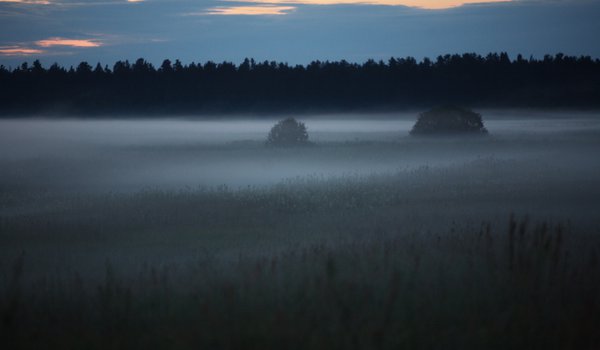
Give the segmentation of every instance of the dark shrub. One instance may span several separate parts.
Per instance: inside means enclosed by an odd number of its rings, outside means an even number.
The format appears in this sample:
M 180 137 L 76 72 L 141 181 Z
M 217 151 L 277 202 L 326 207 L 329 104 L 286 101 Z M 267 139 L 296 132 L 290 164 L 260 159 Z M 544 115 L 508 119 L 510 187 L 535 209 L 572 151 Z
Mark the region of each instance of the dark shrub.
M 484 127 L 481 115 L 470 110 L 458 107 L 450 106 L 444 107 L 437 107 L 425 112 L 421 113 L 410 133 L 412 135 L 456 134 L 487 134 L 487 129 Z
M 273 126 L 268 135 L 266 143 L 271 146 L 288 146 L 305 145 L 309 144 L 308 139 L 308 135 L 306 127 L 304 123 L 296 121 L 294 118 L 287 118 L 280 121 Z

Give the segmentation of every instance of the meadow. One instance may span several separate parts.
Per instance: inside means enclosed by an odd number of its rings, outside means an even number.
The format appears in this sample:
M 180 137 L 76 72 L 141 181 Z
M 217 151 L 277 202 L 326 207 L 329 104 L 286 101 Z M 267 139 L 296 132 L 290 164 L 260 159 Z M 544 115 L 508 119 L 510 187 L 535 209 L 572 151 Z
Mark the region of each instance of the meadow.
M 489 111 L 483 114 L 490 136 L 466 138 L 418 138 L 407 136 L 415 115 L 382 116 L 366 121 L 363 116 L 316 116 L 305 118 L 313 146 L 281 149 L 265 148 L 263 140 L 274 120 L 91 120 L 0 120 L 0 332 L 3 348 L 214 349 L 474 349 L 596 349 L 600 344 L 600 160 L 600 117 L 590 112 L 557 113 L 524 111 L 506 112 Z

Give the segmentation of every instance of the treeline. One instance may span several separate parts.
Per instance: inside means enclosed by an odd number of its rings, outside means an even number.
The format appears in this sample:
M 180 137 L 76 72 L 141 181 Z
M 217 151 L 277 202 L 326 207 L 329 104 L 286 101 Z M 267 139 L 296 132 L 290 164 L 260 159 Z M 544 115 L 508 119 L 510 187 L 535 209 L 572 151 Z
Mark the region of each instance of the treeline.
M 76 67 L 65 68 L 55 64 L 46 68 L 37 61 L 11 69 L 0 65 L 0 114 L 9 115 L 42 113 L 95 114 L 121 113 L 150 114 L 310 111 L 389 110 L 430 106 L 449 103 L 477 107 L 505 108 L 522 107 L 567 108 L 600 108 L 600 60 L 585 56 L 548 55 L 541 59 L 525 59 L 520 55 L 513 60 L 505 53 L 485 55 L 470 54 L 438 56 L 436 60 L 407 58 L 391 58 L 387 62 L 370 60 L 361 64 L 343 61 L 329 62 L 314 61 L 305 66 L 274 62 L 259 62 L 249 59 L 238 65 L 229 62 L 217 63 L 212 62 L 183 64 L 177 59 L 174 63 L 166 59 L 158 68 L 141 58 L 134 62 L 118 61 L 111 67 L 82 62 Z

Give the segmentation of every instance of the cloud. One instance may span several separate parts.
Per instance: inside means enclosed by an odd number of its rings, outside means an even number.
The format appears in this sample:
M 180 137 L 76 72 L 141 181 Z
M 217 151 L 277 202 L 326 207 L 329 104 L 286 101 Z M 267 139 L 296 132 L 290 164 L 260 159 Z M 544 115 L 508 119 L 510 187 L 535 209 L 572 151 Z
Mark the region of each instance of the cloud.
M 268 4 L 272 6 L 261 7 L 258 11 L 269 12 L 265 7 L 276 7 L 276 5 L 292 5 L 296 4 L 311 5 L 347 5 L 351 4 L 364 5 L 406 6 L 427 9 L 445 9 L 469 4 L 486 3 L 509 2 L 538 1 L 574 1 L 572 0 L 219 0 L 219 1 L 243 3 L 262 4 Z M 147 2 L 147 0 L 90 0 L 86 1 L 76 0 L 0 0 L 0 3 L 31 4 L 36 5 L 51 5 L 49 4 L 64 6 L 109 5 Z M 234 11 L 245 12 L 239 14 L 248 14 L 253 11 L 247 6 L 225 6 L 221 7 L 214 7 L 214 9 L 231 9 Z M 192 3 L 188 0 L 184 0 L 179 3 Z
M 258 5 L 256 6 L 223 6 L 210 8 L 204 12 L 196 13 L 194 14 L 201 15 L 285 15 L 297 8 L 293 6 L 285 6 L 263 5 Z
M 0 47 L 0 55 L 3 56 L 28 56 L 32 55 L 41 54 L 45 52 L 45 51 L 40 49 L 32 48 L 17 46 L 2 46 L 4 47 Z
M 65 46 L 83 48 L 97 47 L 102 46 L 102 43 L 98 41 L 90 39 L 69 39 L 57 37 L 53 37 L 55 38 L 50 38 L 42 40 L 36 41 L 35 43 L 37 46 L 44 47 Z
M 63 50 L 55 51 L 48 51 L 47 49 L 58 47 L 83 48 L 90 48 L 99 47 L 103 45 L 102 43 L 96 40 L 88 39 L 69 39 L 57 37 L 53 37 L 47 39 L 30 42 L 25 42 L 7 46 L 0 46 L 0 56 L 11 57 L 41 55 L 41 54 L 50 55 L 58 54 L 62 55 L 67 54 L 72 54 L 72 52 L 67 52 Z
M 164 58 L 179 59 L 183 62 L 214 60 L 239 62 L 248 56 L 261 60 L 287 61 L 291 64 L 307 63 L 314 59 L 325 60 L 345 59 L 356 63 L 371 58 L 385 60 L 392 56 L 435 57 L 440 54 L 470 52 L 485 54 L 489 52 L 506 51 L 512 56 L 520 53 L 527 57 L 562 52 L 566 54 L 600 56 L 600 44 L 596 37 L 600 30 L 600 2 L 595 0 L 517 0 L 510 2 L 455 7 L 447 10 L 428 10 L 402 6 L 377 6 L 352 4 L 320 6 L 300 3 L 313 0 L 268 0 L 251 2 L 212 0 L 150 0 L 140 3 L 129 3 L 124 0 L 112 0 L 113 6 L 53 6 L 0 3 L 0 47 L 11 50 L 0 56 L 0 64 L 15 65 L 34 55 L 47 65 L 56 61 L 64 65 L 75 65 L 82 61 L 109 63 L 119 60 L 143 57 L 154 64 L 160 64 Z M 205 15 L 215 7 L 251 7 L 268 6 L 296 7 L 285 12 L 289 15 Z M 69 39 L 89 39 L 101 47 L 39 46 L 35 42 L 55 37 Z M 29 53 L 13 49 L 44 50 L 29 57 L 14 56 Z M 363 2 L 394 1 L 401 4 L 401 0 L 362 0 Z M 100 0 L 89 0 L 98 5 Z
M 288 10 L 282 10 L 278 13 L 272 13 L 277 11 L 277 7 L 284 7 L 274 5 L 290 5 L 294 4 L 315 5 L 344 5 L 351 4 L 374 5 L 401 6 L 405 6 L 429 9 L 443 9 L 461 6 L 466 4 L 523 1 L 525 0 L 220 0 L 253 4 L 269 4 L 270 6 L 259 5 L 255 6 L 227 6 L 210 8 L 209 12 L 216 12 L 208 14 L 264 14 L 268 15 L 279 14 L 285 14 Z M 95 0 L 82 2 L 81 0 L 0 0 L 0 3 L 12 3 L 46 5 L 52 4 L 61 5 L 99 5 L 103 4 L 136 3 L 146 2 L 146 0 Z M 256 10 L 250 8 L 256 7 Z
M 510 2 L 514 0 L 222 0 L 225 1 L 242 2 L 260 4 L 292 4 L 315 5 L 347 5 L 351 4 L 362 5 L 375 5 L 398 6 L 404 6 L 421 8 L 426 9 L 444 9 L 461 6 L 466 4 L 485 3 Z
M 47 5 L 51 4 L 51 2 L 46 0 L 0 0 L 0 3 L 13 3 L 32 4 L 43 5 Z
M 147 1 L 145 0 L 90 0 L 86 1 L 76 0 L 0 0 L 0 3 L 34 5 L 46 5 L 67 6 L 108 5 L 114 5 L 132 3 L 139 3 Z

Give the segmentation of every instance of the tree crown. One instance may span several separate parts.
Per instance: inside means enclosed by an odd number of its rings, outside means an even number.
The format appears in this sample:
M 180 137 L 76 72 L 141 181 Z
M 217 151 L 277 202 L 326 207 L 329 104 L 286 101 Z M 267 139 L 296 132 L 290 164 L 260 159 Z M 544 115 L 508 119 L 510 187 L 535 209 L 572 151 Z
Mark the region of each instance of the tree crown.
M 270 131 L 267 138 L 267 145 L 276 146 L 290 146 L 308 144 L 308 133 L 305 124 L 290 117 L 277 122 Z
M 445 134 L 462 134 L 466 133 L 475 134 L 487 134 L 487 130 L 483 124 L 482 115 L 471 110 L 455 106 L 444 106 L 442 107 L 436 107 L 428 111 L 421 113 L 418 118 L 410 133 L 414 135 Z

